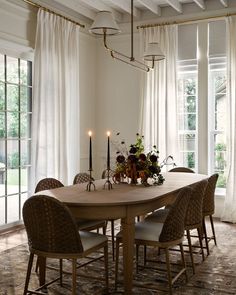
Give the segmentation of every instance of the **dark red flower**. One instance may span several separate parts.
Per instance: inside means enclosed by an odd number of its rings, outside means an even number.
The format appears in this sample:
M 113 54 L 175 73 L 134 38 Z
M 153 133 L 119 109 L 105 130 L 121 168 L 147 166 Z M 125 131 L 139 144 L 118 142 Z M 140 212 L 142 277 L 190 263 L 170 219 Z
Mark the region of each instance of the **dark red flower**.
M 131 163 L 135 163 L 137 160 L 136 156 L 134 155 L 130 155 L 129 154 L 128 159 Z
M 157 173 L 158 173 L 158 168 L 157 170 L 158 167 L 151 165 L 152 166 L 148 166 L 150 167 L 148 168 L 150 172 L 154 174 Z
M 158 159 L 156 155 L 151 155 L 150 157 L 150 161 L 153 163 L 157 162 Z
M 137 152 L 137 148 L 133 146 L 131 147 L 129 152 L 132 154 L 135 154 Z
M 146 155 L 142 153 L 139 155 L 139 159 L 142 161 L 146 161 Z
M 123 155 L 119 155 L 118 157 L 117 155 L 116 161 L 119 163 L 124 163 L 125 161 L 125 157 Z

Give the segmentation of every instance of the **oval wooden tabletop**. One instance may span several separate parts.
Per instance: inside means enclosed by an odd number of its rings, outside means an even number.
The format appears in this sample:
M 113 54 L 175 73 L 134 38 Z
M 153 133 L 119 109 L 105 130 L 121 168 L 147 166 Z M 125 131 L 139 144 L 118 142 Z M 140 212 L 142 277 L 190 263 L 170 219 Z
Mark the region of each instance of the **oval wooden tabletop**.
M 34 195 L 46 195 L 51 196 L 70 206 L 102 206 L 106 205 L 111 206 L 115 206 L 137 204 L 154 200 L 162 196 L 173 193 L 184 187 L 195 183 L 207 178 L 207 175 L 191 173 L 168 172 L 170 173 L 162 173 L 166 181 L 161 185 L 151 185 L 147 187 L 140 184 L 136 185 L 132 185 L 125 183 L 117 184 L 113 184 L 113 189 L 109 190 L 104 188 L 105 179 L 95 181 L 96 190 L 87 191 L 86 189 L 87 183 L 62 187 L 50 190 L 41 191 Z

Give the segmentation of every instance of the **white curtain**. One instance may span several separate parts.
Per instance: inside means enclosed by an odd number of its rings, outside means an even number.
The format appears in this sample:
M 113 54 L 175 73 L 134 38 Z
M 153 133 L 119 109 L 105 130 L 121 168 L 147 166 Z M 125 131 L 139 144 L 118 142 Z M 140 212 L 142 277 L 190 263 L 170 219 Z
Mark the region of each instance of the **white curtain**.
M 227 91 L 227 105 L 228 109 L 227 111 L 228 115 L 227 138 L 227 147 L 228 157 L 227 161 L 228 169 L 228 176 L 226 190 L 226 194 L 223 214 L 221 219 L 224 221 L 232 222 L 236 223 L 236 16 L 226 17 L 227 37 Z
M 32 153 L 31 192 L 33 192 L 36 184 L 39 180 L 45 177 L 53 177 L 58 179 L 65 184 L 72 183 L 73 176 L 78 172 L 79 162 L 79 119 L 78 115 L 79 99 L 79 27 L 76 25 L 60 17 L 40 9 L 38 13 L 35 50 L 34 65 L 33 90 L 32 142 Z
M 148 42 L 158 42 L 165 56 L 165 60 L 156 62 L 155 69 L 149 72 L 144 74 L 143 88 L 140 123 L 141 121 L 140 132 L 144 135 L 145 145 L 146 149 L 150 150 L 156 144 L 160 152 L 160 161 L 169 155 L 175 156 L 174 157 L 175 162 L 178 162 L 178 138 L 177 115 L 177 95 L 176 72 L 177 50 L 177 25 L 170 25 L 168 26 L 162 26 L 140 29 L 140 35 L 141 45 L 145 48 Z

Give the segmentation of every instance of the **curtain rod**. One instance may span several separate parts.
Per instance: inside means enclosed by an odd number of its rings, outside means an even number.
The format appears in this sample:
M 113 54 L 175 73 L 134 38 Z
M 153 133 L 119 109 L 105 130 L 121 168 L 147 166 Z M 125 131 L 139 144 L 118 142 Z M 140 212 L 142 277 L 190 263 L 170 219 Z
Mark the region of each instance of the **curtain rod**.
M 217 19 L 232 16 L 236 15 L 236 11 L 235 13 L 229 13 L 222 15 L 206 17 L 199 18 L 187 20 L 182 20 L 170 22 L 166 22 L 153 24 L 148 24 L 137 26 L 137 29 L 144 28 L 155 27 L 165 25 L 181 24 L 186 23 L 191 23 L 199 21 L 215 19 Z
M 73 23 L 83 28 L 86 26 L 82 24 L 73 20 L 58 13 L 49 9 L 34 2 L 30 0 L 23 0 L 23 2 L 24 2 L 31 5 L 44 10 L 47 12 L 48 12 L 63 18 L 64 19 Z

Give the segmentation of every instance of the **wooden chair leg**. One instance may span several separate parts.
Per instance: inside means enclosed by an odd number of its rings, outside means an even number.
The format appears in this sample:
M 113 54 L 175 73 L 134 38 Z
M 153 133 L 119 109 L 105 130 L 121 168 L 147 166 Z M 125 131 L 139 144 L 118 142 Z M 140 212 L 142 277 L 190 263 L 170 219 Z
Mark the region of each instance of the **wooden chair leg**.
M 207 255 L 209 255 L 210 254 L 208 242 L 207 234 L 205 221 L 205 217 L 203 217 L 203 219 L 202 226 L 205 239 L 205 242 L 207 251 Z
M 169 253 L 169 249 L 167 248 L 165 248 L 166 260 L 167 274 L 168 280 L 169 290 L 169 294 L 173 295 L 172 294 L 172 281 L 171 270 L 170 266 Z
M 139 245 L 136 245 L 136 274 L 138 274 L 138 268 L 139 254 Z
M 147 255 L 147 247 L 148 246 L 144 245 L 144 257 L 143 255 L 144 261 L 143 260 L 144 267 L 146 265 Z
M 211 224 L 211 225 L 213 236 L 214 242 L 217 247 L 217 245 L 216 238 L 214 226 L 213 219 L 212 215 L 209 216 Z
M 116 252 L 115 267 L 115 290 L 117 290 L 117 285 L 118 275 L 118 271 L 119 255 L 119 249 L 120 245 L 119 241 L 120 243 L 119 239 L 116 239 L 116 246 L 115 248 Z
M 189 230 L 185 231 L 187 232 L 187 236 L 189 249 L 191 261 L 192 264 L 193 274 L 195 274 L 195 270 L 194 259 L 193 254 L 191 241 L 190 232 Z
M 72 295 L 76 295 L 76 259 L 72 259 Z
M 31 273 L 33 261 L 34 255 L 33 253 L 30 253 L 28 264 L 27 273 L 25 283 L 24 291 L 23 295 L 26 295 L 28 292 L 28 287 Z
M 115 258 L 115 231 L 114 224 L 114 220 L 111 220 L 111 230 L 112 244 L 112 252 L 113 262 Z
M 104 262 L 105 274 L 106 288 L 107 294 L 109 290 L 109 285 L 108 270 L 109 272 L 108 267 L 108 246 L 107 244 L 104 248 Z
M 197 228 L 199 240 L 200 247 L 202 252 L 202 259 L 204 262 L 205 258 L 203 246 L 202 239 L 202 228 L 200 227 L 201 228 Z
M 185 270 L 185 274 L 186 282 L 188 282 L 188 278 L 186 265 L 184 253 L 183 244 L 182 243 L 178 246 L 180 246 L 181 255 L 182 259 L 182 263 L 183 267 Z
M 102 229 L 103 233 L 103 235 L 106 235 L 107 223 L 107 221 L 105 225 Z

